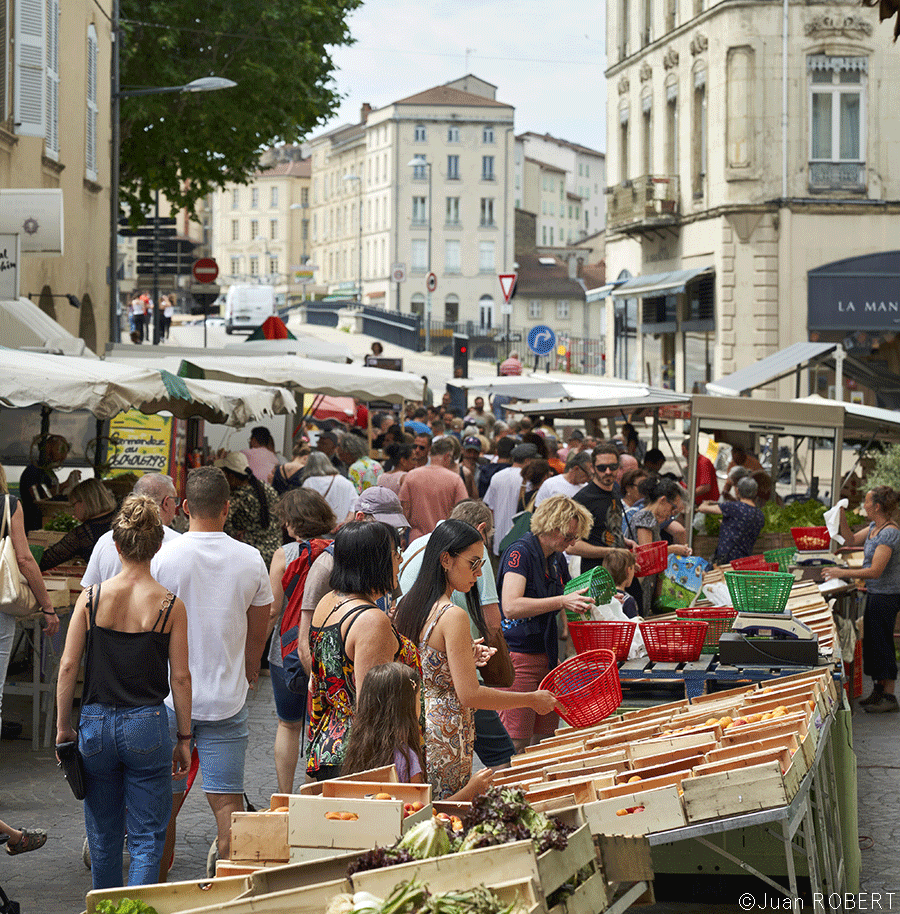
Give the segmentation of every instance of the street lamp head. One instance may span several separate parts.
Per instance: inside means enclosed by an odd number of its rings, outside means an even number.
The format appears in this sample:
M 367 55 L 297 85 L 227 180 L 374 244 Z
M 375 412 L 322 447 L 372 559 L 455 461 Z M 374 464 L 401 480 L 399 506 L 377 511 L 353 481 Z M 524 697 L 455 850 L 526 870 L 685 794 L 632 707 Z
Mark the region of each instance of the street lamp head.
M 199 78 L 185 85 L 181 90 L 185 92 L 197 92 L 214 91 L 234 87 L 238 84 L 226 78 L 212 76 Z
M 361 176 L 356 174 L 351 173 L 347 173 L 342 176 L 343 181 L 361 181 L 362 180 Z
M 406 163 L 408 167 L 423 167 L 429 164 L 424 155 L 420 154 L 416 154 L 410 162 Z

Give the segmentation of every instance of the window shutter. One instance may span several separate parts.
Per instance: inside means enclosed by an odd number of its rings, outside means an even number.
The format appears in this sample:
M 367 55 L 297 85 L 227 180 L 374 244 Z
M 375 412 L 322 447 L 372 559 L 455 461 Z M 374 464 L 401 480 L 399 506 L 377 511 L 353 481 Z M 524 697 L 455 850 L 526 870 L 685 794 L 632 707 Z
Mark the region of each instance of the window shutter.
M 16 134 L 24 136 L 45 136 L 45 86 L 44 82 L 45 46 L 44 0 L 15 0 L 15 35 L 14 127 Z
M 88 27 L 87 50 L 87 84 L 85 169 L 87 177 L 92 181 L 97 181 L 97 126 L 98 114 L 97 91 L 97 56 L 98 46 L 96 28 L 92 24 Z
M 47 0 L 46 80 L 46 112 L 45 153 L 49 158 L 59 159 L 59 21 L 60 15 L 59 0 Z

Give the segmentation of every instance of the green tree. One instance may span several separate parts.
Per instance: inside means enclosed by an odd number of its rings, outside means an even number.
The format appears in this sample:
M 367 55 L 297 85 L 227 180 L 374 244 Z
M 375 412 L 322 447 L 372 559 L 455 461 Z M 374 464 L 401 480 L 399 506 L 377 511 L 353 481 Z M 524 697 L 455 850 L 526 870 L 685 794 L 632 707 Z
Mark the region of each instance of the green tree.
M 157 189 L 175 206 L 193 211 L 198 199 L 229 182 L 245 183 L 257 169 L 262 150 L 278 142 L 295 143 L 331 116 L 341 100 L 333 81 L 334 65 L 327 48 L 353 43 L 345 18 L 363 0 L 214 0 L 200 5 L 186 0 L 121 0 L 122 35 L 120 81 L 122 89 L 184 85 L 205 75 L 232 79 L 238 86 L 213 93 L 180 93 L 127 98 L 121 101 L 121 202 L 126 209 L 149 209 Z

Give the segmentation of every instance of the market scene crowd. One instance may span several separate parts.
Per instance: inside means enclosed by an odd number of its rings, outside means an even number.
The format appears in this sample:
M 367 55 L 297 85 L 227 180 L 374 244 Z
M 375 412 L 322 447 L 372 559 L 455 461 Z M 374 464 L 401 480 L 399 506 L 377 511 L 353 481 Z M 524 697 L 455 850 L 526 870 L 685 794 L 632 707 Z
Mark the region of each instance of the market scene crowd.
M 688 557 L 684 480 L 664 470 L 665 456 L 644 443 L 628 422 L 603 441 L 574 428 L 560 436 L 551 423 L 499 418 L 480 396 L 463 410 L 446 393 L 441 404 L 409 404 L 404 411 L 357 416 L 358 427 L 331 420 L 304 430 L 289 455 L 279 455 L 268 428 L 253 428 L 246 450 L 229 452 L 188 473 L 183 502 L 168 475 L 144 474 L 120 505 L 101 481 L 57 478 L 66 442 L 50 435 L 21 479 L 20 497 L 5 496 L 13 542 L 51 634 L 59 625 L 39 572 L 79 558 L 85 562 L 81 594 L 70 621 L 58 681 L 57 745 L 77 740 L 84 761 L 86 849 L 95 889 L 121 885 L 125 841 L 130 855 L 127 885 L 164 881 L 177 848 L 177 813 L 197 772 L 218 830 L 209 861 L 229 858 L 231 813 L 243 810 L 248 691 L 269 678 L 278 719 L 272 738 L 272 788 L 288 794 L 305 780 L 320 780 L 393 763 L 402 781 L 431 783 L 434 799 L 471 800 L 516 753 L 555 732 L 557 700 L 540 683 L 570 651 L 565 613 L 589 613 L 592 603 L 585 589 L 564 592 L 572 577 L 603 564 L 617 587 L 611 610 L 622 620 L 657 613 L 660 575 L 635 578 L 634 548 L 663 540 L 670 555 Z M 882 486 L 865 496 L 869 526 L 845 535 L 865 550 L 870 599 L 865 618 L 865 670 L 874 683 L 867 710 L 896 712 L 893 631 L 900 590 L 900 530 L 893 520 L 898 495 Z M 723 564 L 752 554 L 774 486 L 756 458 L 736 446 L 722 491 L 712 461 L 698 454 L 694 493 L 698 515 L 718 515 L 721 523 L 714 561 Z M 79 525 L 34 563 L 24 538 L 36 524 L 35 501 L 46 497 L 68 498 Z M 0 822 L 11 855 L 38 849 L 48 837 L 40 828 L 17 829 Z M 9 657 L 9 616 L 0 615 L 0 688 Z M 82 660 L 84 675 L 80 712 L 75 697 Z

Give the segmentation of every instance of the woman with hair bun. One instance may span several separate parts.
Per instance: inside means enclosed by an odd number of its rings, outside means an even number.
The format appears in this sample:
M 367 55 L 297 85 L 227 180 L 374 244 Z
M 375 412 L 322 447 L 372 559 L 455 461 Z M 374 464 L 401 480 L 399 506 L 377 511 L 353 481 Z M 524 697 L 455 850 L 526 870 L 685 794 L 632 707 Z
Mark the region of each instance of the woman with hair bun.
M 57 745 L 77 740 L 86 773 L 85 819 L 94 890 L 122 885 L 123 845 L 126 832 L 130 855 L 128 886 L 157 883 L 172 802 L 172 777 L 185 777 L 190 763 L 191 679 L 188 664 L 187 619 L 184 603 L 150 577 L 150 562 L 164 541 L 157 503 L 147 495 L 130 495 L 125 501 L 113 524 L 113 538 L 123 566 L 118 575 L 82 593 L 73 611 L 59 672 L 57 691 Z M 72 724 L 72 709 L 77 673 L 86 650 L 82 709 L 77 729 Z M 177 720 L 177 743 L 171 744 L 167 711 L 163 702 L 171 688 Z
M 864 563 L 862 568 L 827 567 L 823 572 L 824 579 L 861 579 L 865 580 L 867 593 L 863 623 L 863 666 L 865 674 L 873 678 L 873 692 L 859 703 L 869 713 L 888 713 L 900 710 L 895 694 L 895 683 L 898 671 L 894 645 L 894 627 L 900 605 L 900 529 L 895 519 L 900 495 L 889 486 L 878 486 L 866 493 L 862 511 L 870 518 L 870 524 L 855 533 L 851 532 L 843 508 L 840 515 L 840 531 L 846 545 L 864 548 Z

